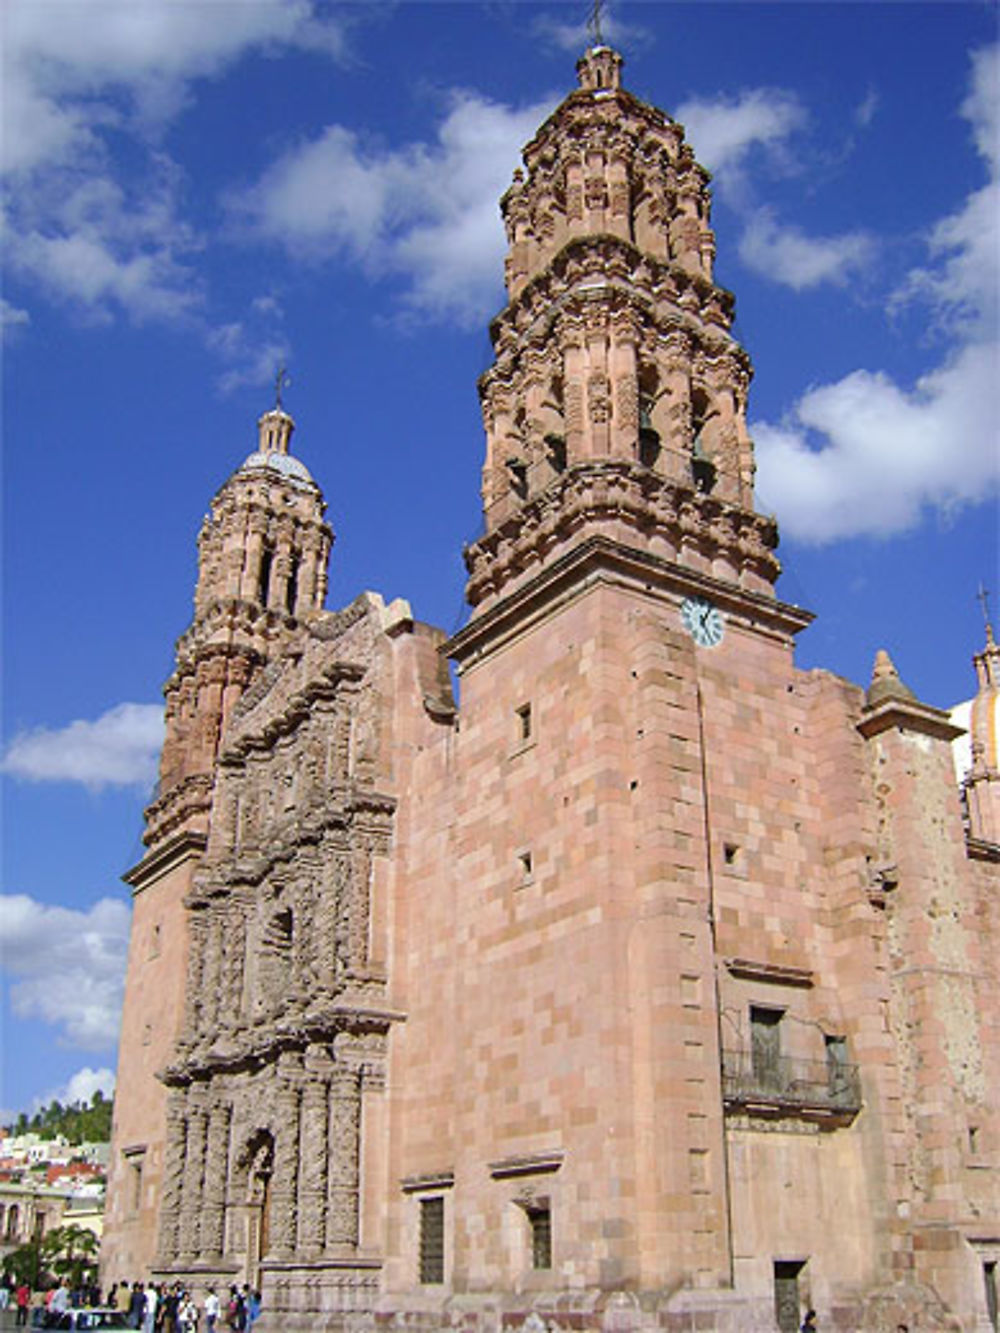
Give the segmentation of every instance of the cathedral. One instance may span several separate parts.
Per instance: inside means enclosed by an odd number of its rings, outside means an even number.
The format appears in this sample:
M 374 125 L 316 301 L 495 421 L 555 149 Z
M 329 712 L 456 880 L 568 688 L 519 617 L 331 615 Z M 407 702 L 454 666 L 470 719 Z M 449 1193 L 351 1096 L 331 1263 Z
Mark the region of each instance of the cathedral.
M 507 304 L 490 326 L 494 357 L 479 386 L 485 432 L 482 535 L 466 549 L 468 620 L 454 637 L 414 619 L 407 602 L 364 592 L 338 611 L 324 608 L 332 535 L 320 487 L 292 449 L 293 422 L 280 401 L 260 418 L 257 447 L 216 493 L 201 531 L 194 613 L 166 687 L 166 739 L 140 861 L 126 876 L 134 898 L 102 1278 L 259 1288 L 270 1329 L 794 1333 L 812 1308 L 821 1330 L 997 1330 L 1000 1251 L 1000 652 L 988 628 L 970 720 L 971 767 L 957 782 L 951 748 L 962 727 L 912 694 L 882 651 L 868 689 L 794 663 L 794 642 L 811 613 L 777 599 L 777 524 L 754 507 L 754 447 L 745 424 L 751 360 L 732 335 L 733 296 L 714 281 L 708 179 L 675 120 L 624 90 L 620 54 L 598 42 L 577 62 L 578 84 L 535 134 L 504 198 Z

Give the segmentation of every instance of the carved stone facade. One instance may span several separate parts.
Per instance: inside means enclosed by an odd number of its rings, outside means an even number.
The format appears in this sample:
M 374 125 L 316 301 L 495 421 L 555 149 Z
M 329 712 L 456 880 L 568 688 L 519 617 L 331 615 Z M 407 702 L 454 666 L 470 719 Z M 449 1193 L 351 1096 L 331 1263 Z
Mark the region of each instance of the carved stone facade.
M 952 720 L 912 696 L 882 653 L 869 691 L 793 663 L 794 639 L 811 615 L 775 598 L 777 526 L 753 507 L 753 448 L 745 426 L 750 360 L 730 335 L 733 299 L 714 283 L 707 180 L 674 121 L 621 89 L 618 53 L 596 46 L 579 63 L 580 85 L 540 128 L 502 205 L 508 232 L 508 304 L 492 325 L 496 361 L 480 382 L 486 437 L 483 536 L 466 551 L 471 619 L 451 640 L 370 592 L 335 614 L 322 609 L 330 537 L 318 488 L 287 448 L 292 422 L 279 408 L 261 418 L 261 446 L 220 491 L 204 530 L 195 614 L 170 681 L 162 791 L 149 812 L 146 856 L 129 876 L 135 895 L 104 1276 L 260 1285 L 271 1327 L 786 1331 L 813 1305 L 824 1329 L 995 1329 L 1000 1239 L 1000 995 L 996 748 L 987 750 L 999 679 L 993 635 L 979 658 L 973 765 L 961 800 L 951 765 Z M 460 707 L 453 698 L 448 657 L 461 677 Z

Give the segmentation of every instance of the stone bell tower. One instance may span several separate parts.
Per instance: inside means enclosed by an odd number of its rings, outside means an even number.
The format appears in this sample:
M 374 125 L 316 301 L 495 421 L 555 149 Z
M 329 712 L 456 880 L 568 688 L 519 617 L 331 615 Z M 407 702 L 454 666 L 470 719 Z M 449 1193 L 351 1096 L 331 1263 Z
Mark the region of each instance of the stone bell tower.
M 496 1272 L 514 1284 L 542 1260 L 594 1288 L 726 1287 L 733 1279 L 716 969 L 719 866 L 791 809 L 759 779 L 753 734 L 738 736 L 734 716 L 751 729 L 786 706 L 793 637 L 812 617 L 776 599 L 776 523 L 753 508 L 754 458 L 745 418 L 751 361 L 730 333 L 734 298 L 714 281 L 708 181 L 677 122 L 621 87 L 621 55 L 599 44 L 578 61 L 578 84 L 527 146 L 502 207 L 509 241 L 506 306 L 490 327 L 496 360 L 479 382 L 487 443 L 482 483 L 485 534 L 465 551 L 472 616 L 448 646 L 462 677 L 455 874 L 479 891 L 455 921 L 428 922 L 428 945 L 444 931 L 456 943 L 458 974 L 473 980 L 455 1001 L 471 1036 L 453 1052 L 456 1096 L 470 1114 L 455 1117 L 453 1160 L 444 1160 L 440 1131 L 399 1165 L 405 1179 L 454 1178 L 453 1276 L 457 1287 Z M 407 1032 L 423 1063 L 442 1035 L 411 1009 Z M 492 1174 L 488 1190 L 468 1196 L 484 1162 Z M 510 1232 L 493 1239 L 491 1219 L 503 1215 Z
M 216 493 L 199 535 L 199 568 L 192 623 L 177 642 L 175 669 L 164 686 L 166 731 L 155 798 L 146 810 L 145 855 L 124 877 L 133 890 L 133 917 L 128 958 L 102 1265 L 111 1280 L 136 1279 L 149 1272 L 155 1248 L 162 1177 L 166 1093 L 156 1074 L 167 1063 L 183 1018 L 188 942 L 186 898 L 207 843 L 215 781 L 215 761 L 231 712 L 251 682 L 294 643 L 305 621 L 323 607 L 333 533 L 324 520 L 325 502 L 304 464 L 288 451 L 295 422 L 280 404 L 280 376 L 276 404 L 258 420 L 258 446 Z
M 510 303 L 491 325 L 496 360 L 479 385 L 488 440 L 482 491 L 487 534 L 468 551 L 469 599 L 478 614 L 585 533 L 613 537 L 750 592 L 769 593 L 778 572 L 775 524 L 753 511 L 753 449 L 744 420 L 752 365 L 731 334 L 733 296 L 713 281 L 714 236 L 709 221 L 708 173 L 696 163 L 681 126 L 621 88 L 621 56 L 606 46 L 590 48 L 577 65 L 580 86 L 554 113 L 524 150 L 524 165 L 501 203 L 510 245 L 505 274 Z

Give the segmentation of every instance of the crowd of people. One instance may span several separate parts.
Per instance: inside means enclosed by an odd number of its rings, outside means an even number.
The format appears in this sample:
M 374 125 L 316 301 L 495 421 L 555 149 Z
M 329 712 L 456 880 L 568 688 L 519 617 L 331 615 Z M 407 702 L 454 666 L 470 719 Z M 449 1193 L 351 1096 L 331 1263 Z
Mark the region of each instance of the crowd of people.
M 71 1289 L 62 1281 L 34 1290 L 26 1283 L 14 1283 L 6 1274 L 0 1282 L 0 1309 L 16 1308 L 16 1327 L 43 1323 L 41 1312 L 58 1315 L 75 1308 L 110 1308 L 125 1314 L 129 1328 L 148 1333 L 222 1333 L 225 1329 L 237 1333 L 249 1333 L 261 1313 L 261 1295 L 247 1284 L 241 1288 L 233 1284 L 224 1300 L 213 1288 L 209 1287 L 199 1306 L 192 1293 L 181 1284 L 127 1282 L 113 1283 L 103 1300 L 101 1291 L 93 1285 Z

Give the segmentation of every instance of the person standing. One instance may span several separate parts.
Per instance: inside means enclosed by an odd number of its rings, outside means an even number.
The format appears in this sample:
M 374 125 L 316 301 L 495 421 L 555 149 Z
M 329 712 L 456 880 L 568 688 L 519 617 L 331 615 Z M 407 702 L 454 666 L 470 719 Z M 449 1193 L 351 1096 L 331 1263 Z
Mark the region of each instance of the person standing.
M 203 1304 L 206 1326 L 206 1333 L 216 1333 L 216 1325 L 220 1310 L 220 1301 L 213 1287 L 209 1287 Z
M 156 1317 L 159 1298 L 155 1285 L 151 1283 L 146 1287 L 142 1321 L 143 1333 L 153 1333 L 156 1323 Z
M 22 1282 L 18 1286 L 15 1293 L 15 1302 L 17 1310 L 16 1317 L 16 1327 L 26 1326 L 28 1322 L 28 1316 L 31 1297 L 31 1289 L 27 1283 Z

